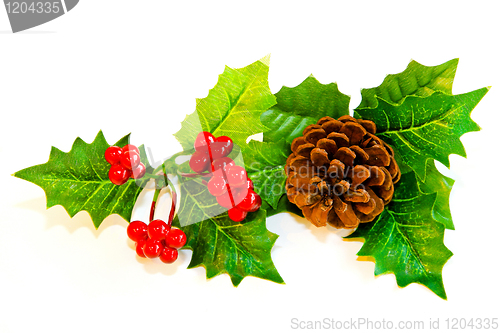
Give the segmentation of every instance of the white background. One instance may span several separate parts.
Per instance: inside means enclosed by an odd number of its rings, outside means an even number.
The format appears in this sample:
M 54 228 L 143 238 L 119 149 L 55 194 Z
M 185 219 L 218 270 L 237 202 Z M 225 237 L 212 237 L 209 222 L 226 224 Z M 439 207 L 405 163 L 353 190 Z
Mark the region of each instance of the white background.
M 23 33 L 11 34 L 6 12 L 0 8 L 0 108 L 1 112 L 0 163 L 0 332 L 145 332 L 149 330 L 180 332 L 212 331 L 229 332 L 291 332 L 291 318 L 302 320 L 366 318 L 373 320 L 423 320 L 428 327 L 429 318 L 440 318 L 441 329 L 446 328 L 446 318 L 499 318 L 498 236 L 500 229 L 498 183 L 498 165 L 500 73 L 498 43 L 500 27 L 496 2 L 384 2 L 334 1 L 320 2 L 260 2 L 85 0 L 63 17 Z M 236 289 L 225 274 L 206 281 L 204 268 L 186 269 L 192 252 L 184 250 L 174 265 L 137 258 L 126 234 L 126 221 L 116 216 L 108 217 L 97 232 L 86 212 L 79 213 L 72 220 L 60 206 L 46 210 L 44 192 L 39 187 L 11 176 L 15 171 L 47 161 L 52 144 L 67 152 L 78 135 L 90 143 L 101 128 L 110 143 L 132 131 L 132 143 L 150 145 L 157 160 L 180 149 L 172 134 L 179 129 L 181 120 L 195 109 L 195 98 L 205 97 L 226 65 L 237 68 L 245 66 L 271 53 L 269 80 L 273 94 L 283 86 L 295 86 L 312 73 L 323 83 L 338 82 L 340 91 L 352 97 L 351 110 L 360 103 L 360 88 L 378 86 L 386 74 L 402 72 L 412 58 L 426 65 L 436 65 L 460 57 L 453 91 L 456 95 L 489 85 L 493 87 L 471 115 L 484 130 L 462 136 L 469 158 L 451 155 L 451 169 L 445 173 L 457 180 L 450 199 L 456 231 L 446 231 L 445 244 L 455 253 L 442 270 L 449 301 L 442 300 L 425 287 L 415 284 L 399 289 L 392 274 L 373 277 L 374 262 L 356 259 L 362 243 L 345 241 L 330 228 L 317 229 L 304 220 L 283 214 L 268 219 L 268 229 L 280 235 L 271 254 L 286 286 L 248 276 Z M 164 204 L 159 214 L 166 214 L 168 207 Z

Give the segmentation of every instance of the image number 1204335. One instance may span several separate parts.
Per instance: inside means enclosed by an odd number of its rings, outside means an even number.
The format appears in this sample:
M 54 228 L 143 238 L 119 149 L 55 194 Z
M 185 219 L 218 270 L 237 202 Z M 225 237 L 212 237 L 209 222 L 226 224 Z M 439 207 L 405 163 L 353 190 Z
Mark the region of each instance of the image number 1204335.
M 12 30 L 14 33 L 26 30 L 38 26 L 55 19 L 65 14 L 74 8 L 78 4 L 79 0 L 21 0 L 17 1 L 9 0 L 4 0 L 5 6 Z

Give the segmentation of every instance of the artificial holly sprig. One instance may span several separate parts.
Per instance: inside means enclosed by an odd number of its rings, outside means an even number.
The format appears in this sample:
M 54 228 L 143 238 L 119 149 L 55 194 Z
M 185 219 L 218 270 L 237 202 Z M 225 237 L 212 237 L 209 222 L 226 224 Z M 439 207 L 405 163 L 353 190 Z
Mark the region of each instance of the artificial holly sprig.
M 439 66 L 429 67 L 413 62 L 401 73 L 387 76 L 379 87 L 362 90 L 362 103 L 355 109 L 354 118 L 349 117 L 349 97 L 341 93 L 335 83 L 321 84 L 312 75 L 295 88 L 283 87 L 275 96 L 269 91 L 268 81 L 269 59 L 265 58 L 241 69 L 226 68 L 207 97 L 197 101 L 196 111 L 186 117 L 175 136 L 184 149 L 154 169 L 144 160 L 145 171 L 138 169 L 137 156 L 128 149 L 128 159 L 118 163 L 130 171 L 109 172 L 110 167 L 104 156 L 109 146 L 101 132 L 90 145 L 78 138 L 68 154 L 53 147 L 48 163 L 19 171 L 14 176 L 31 181 L 45 189 L 48 207 L 62 204 L 71 216 L 82 210 L 88 211 L 97 229 L 106 216 L 117 213 L 129 221 L 137 196 L 152 178 L 157 186 L 151 209 L 151 224 L 160 188 L 168 185 L 167 173 L 180 177 L 180 199 L 175 217 L 176 193 L 172 192 L 173 204 L 167 227 L 172 223 L 186 234 L 185 248 L 194 251 L 188 268 L 204 266 L 209 278 L 227 272 L 235 286 L 250 275 L 281 283 L 283 282 L 271 259 L 270 252 L 278 236 L 266 229 L 266 217 L 282 212 L 291 212 L 302 216 L 301 209 L 288 200 L 285 167 L 290 160 L 292 142 L 300 136 L 306 137 L 300 152 L 306 161 L 315 148 L 315 162 L 339 158 L 364 156 L 362 150 L 377 144 L 366 141 L 351 150 L 343 149 L 344 155 L 339 155 L 328 140 L 352 140 L 352 133 L 345 128 L 317 146 L 317 140 L 303 132 L 321 119 L 351 121 L 366 125 L 368 120 L 375 124 L 365 130 L 378 135 L 387 145 L 378 152 L 390 151 L 402 173 L 401 178 L 394 182 L 393 195 L 386 195 L 384 209 L 372 222 L 362 223 L 351 236 L 366 239 L 358 255 L 375 257 L 375 274 L 394 273 L 400 287 L 416 282 L 425 285 L 442 298 L 446 298 L 441 272 L 451 253 L 443 244 L 444 229 L 454 229 L 448 203 L 453 180 L 442 175 L 434 166 L 435 159 L 449 166 L 448 155 L 453 152 L 465 157 L 465 151 L 459 139 L 464 133 L 480 129 L 470 118 L 470 113 L 489 88 L 454 96 L 451 90 L 458 60 L 452 60 Z M 210 150 L 197 149 L 197 136 L 205 131 L 216 138 L 230 137 L 238 151 L 233 150 L 228 157 L 214 144 L 217 166 Z M 158 241 L 150 247 L 138 246 L 146 253 L 157 255 Z M 193 155 L 189 161 L 177 166 L 175 158 L 182 155 Z M 315 178 L 310 185 L 328 188 L 328 184 Z M 263 132 L 263 141 L 248 140 L 249 136 Z M 113 145 L 122 148 L 129 143 L 128 136 Z M 252 192 L 244 210 L 238 201 Z M 159 232 L 161 246 L 166 247 L 166 234 Z M 227 212 L 236 208 L 245 213 L 238 216 Z M 238 185 L 247 191 L 245 196 L 238 194 Z M 320 150 L 328 147 L 332 149 L 331 156 Z M 349 200 L 364 200 L 370 196 L 363 195 Z M 138 157 L 145 156 L 144 148 L 139 147 Z M 154 222 L 160 230 L 166 230 L 161 222 Z M 200 136 L 208 144 L 210 140 L 205 133 Z M 354 221 L 360 216 L 351 214 L 349 218 Z M 130 178 L 134 171 L 141 177 Z M 221 138 L 221 146 L 230 142 Z M 329 201 L 322 201 L 328 211 Z M 379 165 L 381 171 L 390 164 Z M 334 199 L 338 206 L 345 202 Z M 314 131 L 322 135 L 317 126 Z

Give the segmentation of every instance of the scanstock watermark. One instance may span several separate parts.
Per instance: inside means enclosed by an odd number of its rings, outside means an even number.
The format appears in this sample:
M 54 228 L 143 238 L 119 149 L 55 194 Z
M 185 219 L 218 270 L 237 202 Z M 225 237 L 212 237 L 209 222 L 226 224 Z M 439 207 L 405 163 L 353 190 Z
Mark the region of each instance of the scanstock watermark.
M 14 33 L 26 30 L 53 20 L 65 14 L 74 8 L 78 4 L 79 0 L 28 0 L 21 0 L 17 1 L 9 0 L 4 0 L 5 6 L 12 30 Z
M 340 320 L 332 318 L 324 318 L 320 320 L 305 320 L 298 318 L 292 318 L 290 321 L 290 328 L 296 330 L 336 330 L 340 331 L 353 330 L 365 330 L 369 331 L 380 330 L 394 330 L 398 331 L 421 330 L 425 331 L 446 329 L 447 330 L 498 330 L 499 326 L 499 318 L 489 317 L 465 318 L 430 318 L 426 320 L 388 320 L 384 318 L 375 320 L 367 317 L 359 317 Z

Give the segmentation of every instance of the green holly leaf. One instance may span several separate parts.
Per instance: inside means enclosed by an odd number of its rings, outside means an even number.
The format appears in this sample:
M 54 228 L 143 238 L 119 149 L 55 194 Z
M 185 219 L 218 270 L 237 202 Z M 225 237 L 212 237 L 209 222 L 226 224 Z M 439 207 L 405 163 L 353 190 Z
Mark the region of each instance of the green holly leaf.
M 266 210 L 267 216 L 267 218 L 280 213 L 287 212 L 292 213 L 298 216 L 303 217 L 305 217 L 304 216 L 301 210 L 294 204 L 289 201 L 286 194 L 283 194 L 279 199 L 276 208 L 271 207 L 266 201 L 263 201 L 261 208 Z
M 291 152 L 289 143 L 288 145 L 283 139 L 275 143 L 267 142 L 262 142 L 251 140 L 247 148 L 243 152 L 245 166 L 248 176 L 252 179 L 254 186 L 256 192 L 260 195 L 262 199 L 268 202 L 273 208 L 277 208 L 278 202 L 283 194 L 286 193 L 285 186 L 286 177 L 285 170 L 286 160 Z
M 266 229 L 266 211 L 262 208 L 253 213 L 249 213 L 243 222 L 235 222 L 230 220 L 225 209 L 217 204 L 216 199 L 208 191 L 206 186 L 199 178 L 192 180 L 183 180 L 180 185 L 181 193 L 181 200 L 176 224 L 187 234 L 188 242 L 185 247 L 194 251 L 188 268 L 202 266 L 206 268 L 207 279 L 223 273 L 228 273 L 234 286 L 238 286 L 245 276 L 253 276 L 279 283 L 284 283 L 272 261 L 271 250 L 278 236 Z
M 378 103 L 376 108 L 372 109 L 357 108 L 354 116 L 374 121 L 377 126 L 377 134 L 397 151 L 404 163 L 415 171 L 420 179 L 425 181 L 427 160 L 435 159 L 449 167 L 449 154 L 457 154 L 464 157 L 466 156 L 465 150 L 460 140 L 460 136 L 471 131 L 477 131 L 481 128 L 470 118 L 470 113 L 490 88 L 483 88 L 468 93 L 457 95 L 449 95 L 438 92 L 424 98 L 411 96 L 406 97 L 400 105 L 395 105 L 387 102 L 377 96 Z
M 454 183 L 454 180 L 441 174 L 437 169 L 434 163 L 431 159 L 427 164 L 426 173 L 426 178 L 425 183 L 418 178 L 419 189 L 424 193 L 430 194 L 431 193 L 437 193 L 436 202 L 433 208 L 432 214 L 434 219 L 444 225 L 448 229 L 454 230 L 454 226 L 452 220 L 449 203 L 450 192 Z
M 262 123 L 260 119 L 261 113 L 269 109 L 276 101 L 274 96 L 271 92 L 268 85 L 269 58 L 265 58 L 246 67 L 238 69 L 226 68 L 219 78 L 215 87 L 209 91 L 208 97 L 197 100 L 195 112 L 187 116 L 182 123 L 182 128 L 174 135 L 185 150 L 192 148 L 196 137 L 201 131 L 211 132 L 215 137 L 225 135 L 231 137 L 234 143 L 245 148 L 247 138 L 251 135 L 264 132 L 267 128 Z
M 420 191 L 415 174 L 411 172 L 403 175 L 400 181 L 396 186 L 394 198 L 378 218 L 373 222 L 360 225 L 356 231 L 347 238 L 364 238 L 365 242 L 358 253 L 359 256 L 372 256 L 375 260 L 375 275 L 394 273 L 399 286 L 404 287 L 412 283 L 418 283 L 426 286 L 440 297 L 446 300 L 446 295 L 442 279 L 442 268 L 452 254 L 443 243 L 445 226 L 435 220 L 432 212 L 436 199 L 436 194 L 425 194 Z
M 292 88 L 283 86 L 276 95 L 277 104 L 261 115 L 261 121 L 270 129 L 264 133 L 264 141 L 271 142 L 276 142 L 283 138 L 290 144 L 297 137 L 301 136 L 304 129 L 309 125 L 315 123 L 321 118 L 325 116 L 329 116 L 335 118 L 349 114 L 349 105 L 350 97 L 341 93 L 338 89 L 336 82 L 324 85 L 320 83 L 312 76 L 310 76 L 297 86 Z
M 108 174 L 110 166 L 104 158 L 105 151 L 109 146 L 100 130 L 93 142 L 89 144 L 85 143 L 80 137 L 76 139 L 70 152 L 66 153 L 52 146 L 48 163 L 27 168 L 15 173 L 14 176 L 31 182 L 39 186 L 45 191 L 47 199 L 47 208 L 57 205 L 63 206 L 71 217 L 81 211 L 88 212 L 96 228 L 98 228 L 104 219 L 111 214 L 118 214 L 129 222 L 135 201 L 148 180 L 131 180 L 119 187 L 109 181 Z M 129 140 L 128 134 L 114 145 L 125 146 Z M 142 147 L 141 156 L 146 156 Z M 143 157 L 143 162 L 147 161 Z
M 437 66 L 425 66 L 415 61 L 411 61 L 407 67 L 402 73 L 387 75 L 382 84 L 377 87 L 361 90 L 362 100 L 358 108 L 375 108 L 379 105 L 377 97 L 395 105 L 401 104 L 406 96 L 413 96 L 426 97 L 431 95 L 437 91 L 452 95 L 452 86 L 458 63 L 458 59 L 453 59 L 445 63 Z

